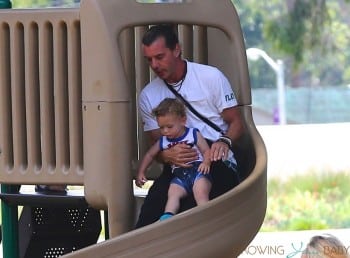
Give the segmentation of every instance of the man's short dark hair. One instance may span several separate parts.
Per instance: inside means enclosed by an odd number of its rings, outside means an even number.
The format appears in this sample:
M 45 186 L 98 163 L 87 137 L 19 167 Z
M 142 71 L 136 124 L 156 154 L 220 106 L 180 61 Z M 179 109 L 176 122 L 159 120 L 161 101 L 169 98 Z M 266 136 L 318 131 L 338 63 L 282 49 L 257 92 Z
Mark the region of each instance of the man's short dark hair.
M 166 47 L 172 50 L 174 50 L 176 46 L 179 42 L 178 37 L 175 30 L 175 26 L 172 24 L 158 24 L 160 25 L 155 25 L 151 27 L 150 28 L 144 35 L 142 39 L 142 44 L 146 46 L 150 46 L 154 41 L 160 37 L 164 37 L 165 41 Z

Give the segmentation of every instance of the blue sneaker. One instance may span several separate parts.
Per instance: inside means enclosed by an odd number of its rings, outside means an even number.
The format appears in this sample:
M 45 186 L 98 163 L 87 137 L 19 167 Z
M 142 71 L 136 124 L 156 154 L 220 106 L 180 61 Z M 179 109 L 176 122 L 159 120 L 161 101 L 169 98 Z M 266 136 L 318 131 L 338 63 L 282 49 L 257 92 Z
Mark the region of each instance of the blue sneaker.
M 162 221 L 170 218 L 174 216 L 174 214 L 167 212 L 168 213 L 164 213 L 159 219 L 159 221 Z

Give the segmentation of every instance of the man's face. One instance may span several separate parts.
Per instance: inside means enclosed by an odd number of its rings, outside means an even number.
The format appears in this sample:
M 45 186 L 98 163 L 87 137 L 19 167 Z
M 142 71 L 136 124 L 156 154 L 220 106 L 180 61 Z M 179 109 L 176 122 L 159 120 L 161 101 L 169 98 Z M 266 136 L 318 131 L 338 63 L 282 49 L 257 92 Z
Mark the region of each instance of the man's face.
M 175 62 L 179 55 L 179 45 L 173 50 L 166 47 L 165 43 L 165 39 L 163 37 L 159 37 L 149 46 L 142 45 L 143 54 L 152 70 L 154 71 L 157 76 L 164 80 L 171 80 L 172 76 L 174 76 L 175 70 Z

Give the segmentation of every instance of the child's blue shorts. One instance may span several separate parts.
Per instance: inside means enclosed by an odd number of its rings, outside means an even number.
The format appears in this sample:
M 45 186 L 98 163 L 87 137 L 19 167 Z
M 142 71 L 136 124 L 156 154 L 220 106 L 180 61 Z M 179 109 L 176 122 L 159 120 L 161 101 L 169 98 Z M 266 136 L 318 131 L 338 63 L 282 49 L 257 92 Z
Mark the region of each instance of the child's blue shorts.
M 201 164 L 201 162 L 197 161 L 199 162 L 195 162 L 191 163 L 192 167 L 187 168 L 179 167 L 174 169 L 173 171 L 174 177 L 171 181 L 171 184 L 175 184 L 179 185 L 185 189 L 188 194 L 190 194 L 194 191 L 192 189 L 195 181 L 203 177 L 207 178 L 210 182 L 212 182 L 212 178 L 210 174 L 211 173 L 205 174 L 204 174 L 198 171 L 199 164 Z

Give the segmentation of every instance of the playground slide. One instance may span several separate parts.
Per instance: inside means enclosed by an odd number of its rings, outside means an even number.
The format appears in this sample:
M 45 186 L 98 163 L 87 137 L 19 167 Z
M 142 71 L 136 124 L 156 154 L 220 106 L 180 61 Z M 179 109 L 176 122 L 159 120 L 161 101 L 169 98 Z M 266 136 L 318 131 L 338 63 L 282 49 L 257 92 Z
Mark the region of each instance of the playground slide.
M 124 100 L 120 92 L 130 80 L 122 81 L 117 89 L 112 85 L 109 95 L 95 96 L 101 92 L 96 90 L 95 82 L 110 75 L 113 71 L 118 73 L 114 80 L 126 76 L 122 73 L 118 74 L 123 66 L 127 77 L 132 78 L 132 67 L 136 62 L 136 88 L 140 90 L 147 81 L 148 68 L 142 59 L 142 54 L 129 48 L 135 40 L 136 49 L 139 49 L 140 43 L 137 29 L 135 34 L 126 28 L 146 25 L 164 22 L 173 22 L 179 24 L 179 35 L 182 45 L 184 58 L 192 59 L 219 67 L 226 75 L 233 86 L 240 108 L 245 127 L 245 133 L 237 144 L 236 156 L 245 179 L 239 186 L 203 206 L 194 208 L 178 215 L 170 220 L 153 224 L 140 229 L 114 234 L 111 239 L 67 256 L 73 258 L 118 257 L 197 257 L 204 258 L 237 257 L 248 245 L 258 231 L 265 215 L 266 203 L 266 175 L 267 157 L 264 143 L 257 131 L 251 113 L 251 93 L 244 42 L 237 13 L 230 0 L 193 0 L 180 3 L 142 4 L 128 0 L 119 1 L 107 0 L 90 0 L 82 2 L 81 8 L 82 48 L 83 63 L 93 63 L 104 68 L 105 74 L 97 74 L 90 68 L 83 79 L 83 85 L 91 85 L 82 96 L 92 102 L 105 98 L 120 103 Z M 104 61 L 97 56 L 93 58 L 88 54 L 95 49 L 105 49 L 104 55 L 115 60 L 115 66 L 106 66 Z M 120 204 L 118 209 L 121 214 L 114 215 L 115 219 L 120 221 L 128 213 L 123 192 L 119 191 L 124 208 Z M 85 184 L 96 191 L 100 191 L 95 186 L 96 178 L 86 170 Z M 119 34 L 119 47 L 107 45 L 100 39 L 113 38 Z M 86 135 L 94 137 L 97 131 L 90 132 L 90 128 L 96 123 L 96 118 L 90 123 L 86 115 L 88 123 Z M 87 192 L 87 199 L 91 204 L 98 201 Z M 92 154 L 86 153 L 87 160 L 95 158 Z M 202 26 L 207 29 L 197 33 L 197 29 Z M 112 202 L 119 203 L 118 194 Z M 141 138 L 140 152 L 142 156 L 143 148 Z M 100 167 L 94 171 L 104 171 Z M 87 17 L 97 16 L 96 20 Z M 192 40 L 187 36 L 194 34 Z M 126 183 L 118 182 L 121 187 Z M 116 194 L 115 189 L 109 195 Z M 102 148 L 98 151 L 103 152 Z
M 264 145 L 253 124 L 251 123 L 250 108 L 244 112 L 244 117 L 250 120 L 248 127 L 248 133 L 252 138 L 250 147 L 256 152 L 246 156 L 252 163 L 250 174 L 239 186 L 203 206 L 194 208 L 165 221 L 155 223 L 140 229 L 134 230 L 109 240 L 75 252 L 63 257 L 72 258 L 97 258 L 128 257 L 132 258 L 149 257 L 178 257 L 205 258 L 236 257 L 244 251 L 259 229 L 264 218 L 266 206 L 266 153 Z M 249 140 L 244 143 L 249 144 Z
M 237 13 L 230 0 L 189 0 L 178 3 L 142 4 L 133 0 L 82 0 L 79 9 L 22 10 L 1 11 L 0 48 L 1 60 L 0 79 L 0 142 L 2 150 L 0 158 L 0 184 L 70 184 L 84 185 L 86 201 L 94 208 L 108 210 L 109 228 L 111 239 L 75 252 L 64 257 L 202 257 L 237 257 L 248 245 L 258 231 L 264 218 L 266 206 L 266 173 L 267 157 L 264 143 L 257 131 L 251 113 L 251 94 L 244 42 Z M 156 223 L 137 230 L 131 230 L 134 222 L 134 199 L 131 185 L 134 169 L 132 165 L 144 151 L 145 147 L 141 126 L 137 122 L 136 99 L 137 93 L 150 78 L 149 69 L 139 50 L 140 36 L 148 25 L 169 21 L 179 25 L 179 34 L 183 49 L 184 58 L 216 66 L 224 72 L 233 86 L 245 126 L 245 133 L 236 145 L 236 155 L 245 179 L 239 186 L 204 205 L 184 212 L 167 221 Z

